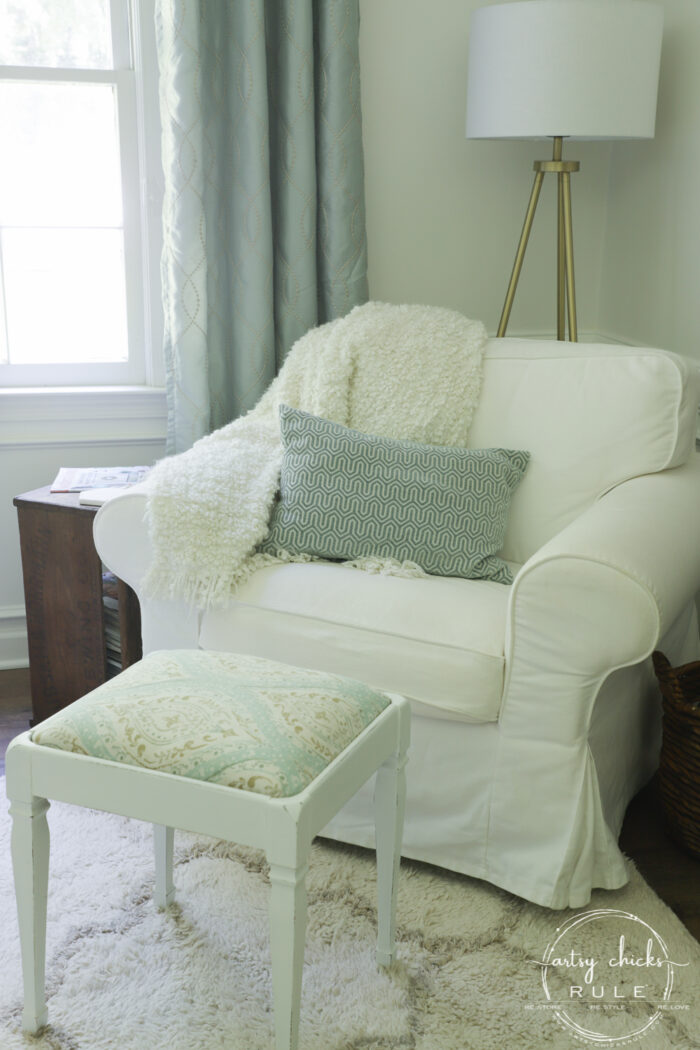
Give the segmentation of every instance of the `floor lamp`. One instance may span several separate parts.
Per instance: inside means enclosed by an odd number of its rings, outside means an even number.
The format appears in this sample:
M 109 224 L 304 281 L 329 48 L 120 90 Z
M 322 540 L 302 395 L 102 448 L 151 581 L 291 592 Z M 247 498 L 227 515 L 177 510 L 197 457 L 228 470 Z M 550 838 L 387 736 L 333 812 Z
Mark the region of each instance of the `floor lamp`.
M 535 178 L 497 332 L 498 336 L 505 335 L 544 177 L 548 172 L 558 176 L 557 268 L 557 339 L 565 339 L 567 306 L 569 339 L 576 342 L 577 334 L 570 176 L 579 169 L 579 162 L 562 159 L 563 140 L 651 138 L 654 134 L 663 19 L 662 7 L 644 0 L 522 0 L 475 9 L 470 21 L 466 135 L 471 139 L 553 139 L 553 159 L 534 162 Z

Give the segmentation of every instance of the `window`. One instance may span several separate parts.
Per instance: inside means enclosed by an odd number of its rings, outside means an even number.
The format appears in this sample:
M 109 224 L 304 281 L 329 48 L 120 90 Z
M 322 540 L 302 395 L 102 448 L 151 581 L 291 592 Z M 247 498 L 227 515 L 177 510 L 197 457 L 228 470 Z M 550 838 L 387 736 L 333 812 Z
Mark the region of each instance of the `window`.
M 150 360 L 153 347 L 158 345 L 158 289 L 158 194 L 152 185 L 158 167 L 157 76 L 150 0 L 0 0 L 0 309 L 0 384 L 16 386 L 139 384 L 155 381 Z

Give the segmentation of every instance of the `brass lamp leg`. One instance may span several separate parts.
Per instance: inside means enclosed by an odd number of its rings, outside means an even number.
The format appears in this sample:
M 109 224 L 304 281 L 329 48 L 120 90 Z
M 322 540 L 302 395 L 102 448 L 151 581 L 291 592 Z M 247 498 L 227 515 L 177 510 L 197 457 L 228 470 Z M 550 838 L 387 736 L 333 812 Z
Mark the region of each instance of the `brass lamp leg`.
M 566 302 L 565 279 L 565 259 L 563 182 L 561 170 L 557 175 L 557 339 L 563 341 L 565 337 L 565 308 Z M 558 136 L 553 138 L 553 162 L 561 162 L 562 158 L 563 138 Z
M 535 213 L 544 176 L 544 171 L 538 171 L 535 176 L 534 182 L 516 255 L 497 332 L 498 337 L 504 337 L 510 315 L 528 241 Z
M 579 161 L 562 161 L 562 136 L 555 136 L 553 140 L 553 156 L 551 161 L 536 161 L 534 165 L 536 174 L 497 332 L 498 338 L 505 335 L 544 176 L 546 172 L 558 173 L 557 229 L 557 338 L 563 341 L 566 337 L 566 307 L 568 303 L 569 341 L 577 341 L 577 326 L 575 292 L 570 174 L 580 169 Z
M 564 195 L 563 176 L 560 172 L 557 177 L 558 185 L 557 259 L 557 339 L 561 341 L 566 339 L 565 326 L 566 291 L 565 279 L 566 275 L 565 251 L 564 216 Z
M 565 250 L 566 276 L 568 307 L 569 341 L 577 341 L 577 325 L 575 291 L 572 218 L 570 182 L 570 172 L 564 172 L 561 176 L 563 183 L 564 242 Z

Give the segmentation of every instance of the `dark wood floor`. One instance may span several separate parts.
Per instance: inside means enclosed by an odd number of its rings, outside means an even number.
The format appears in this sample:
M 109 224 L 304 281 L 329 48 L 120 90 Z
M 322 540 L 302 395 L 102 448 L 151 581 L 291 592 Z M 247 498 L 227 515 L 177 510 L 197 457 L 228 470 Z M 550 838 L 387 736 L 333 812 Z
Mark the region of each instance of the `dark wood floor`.
M 641 874 L 662 900 L 673 910 L 696 939 L 700 942 L 700 860 L 687 853 L 670 838 L 666 831 L 663 811 L 657 783 L 655 778 L 630 802 L 620 838 L 620 847 L 635 863 Z
M 631 802 L 624 824 L 620 842 L 625 853 L 633 859 L 646 881 L 677 915 L 694 936 L 700 941 L 700 861 L 683 852 L 666 834 L 661 806 L 656 784 L 654 780 Z M 0 775 L 4 773 L 4 757 L 7 745 L 13 736 L 27 728 L 31 713 L 28 671 L 23 669 L 0 671 Z
M 31 711 L 31 705 L 28 669 L 0 670 L 0 775 L 4 775 L 4 758 L 7 745 L 14 736 L 28 728 Z

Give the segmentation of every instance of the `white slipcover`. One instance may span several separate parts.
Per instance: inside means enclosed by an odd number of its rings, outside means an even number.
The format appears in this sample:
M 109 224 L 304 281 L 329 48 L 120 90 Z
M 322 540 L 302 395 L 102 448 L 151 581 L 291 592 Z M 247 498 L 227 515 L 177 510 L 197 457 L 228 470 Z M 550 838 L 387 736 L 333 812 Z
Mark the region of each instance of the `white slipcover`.
M 347 674 L 410 697 L 414 711 L 404 854 L 490 881 L 550 908 L 585 905 L 594 886 L 616 888 L 627 878 L 616 840 L 628 800 L 654 771 L 659 745 L 659 700 L 648 657 L 658 644 L 674 663 L 700 657 L 694 595 L 700 587 L 700 470 L 693 448 L 700 386 L 696 367 L 684 359 L 656 350 L 503 338 L 488 343 L 482 398 L 471 428 L 470 445 L 528 449 L 532 461 L 513 502 L 504 552 L 517 574 L 511 588 L 485 581 L 402 579 L 370 575 L 338 565 L 283 565 L 263 569 L 241 587 L 230 607 L 201 613 L 174 602 L 141 601 L 145 649 L 184 646 L 240 651 Z M 95 519 L 95 539 L 104 561 L 138 591 L 149 557 L 144 495 L 135 490 L 104 505 Z M 370 788 L 354 798 L 326 830 L 344 841 L 373 845 Z
M 503 691 L 505 629 L 509 588 L 491 581 L 436 577 L 420 580 L 369 574 L 337 564 L 293 564 L 265 568 L 240 587 L 230 608 L 203 614 L 199 642 L 203 648 L 226 651 L 233 637 L 245 652 L 267 656 L 273 648 L 281 660 L 303 666 L 308 663 L 369 682 L 377 688 L 397 691 L 429 707 L 437 718 L 443 715 L 473 722 L 496 721 Z

